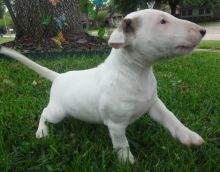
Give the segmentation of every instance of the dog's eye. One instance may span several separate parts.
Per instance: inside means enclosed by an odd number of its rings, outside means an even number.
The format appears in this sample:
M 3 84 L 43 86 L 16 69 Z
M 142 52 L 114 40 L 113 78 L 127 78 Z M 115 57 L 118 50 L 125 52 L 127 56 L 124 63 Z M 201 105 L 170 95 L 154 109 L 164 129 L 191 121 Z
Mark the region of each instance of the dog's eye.
M 166 24 L 168 22 L 164 19 L 163 19 L 159 22 L 162 24 Z

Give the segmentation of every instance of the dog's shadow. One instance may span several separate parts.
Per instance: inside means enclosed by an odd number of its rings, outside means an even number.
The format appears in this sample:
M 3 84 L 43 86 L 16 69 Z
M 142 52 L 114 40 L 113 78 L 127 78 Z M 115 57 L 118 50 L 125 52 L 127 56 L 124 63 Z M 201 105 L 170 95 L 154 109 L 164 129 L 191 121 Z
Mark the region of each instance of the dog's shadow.
M 49 131 L 49 136 L 41 140 L 37 141 L 37 145 L 41 145 L 46 150 L 51 147 L 47 145 L 56 145 L 56 150 L 58 150 L 64 154 L 68 157 L 70 162 L 74 159 L 79 159 L 76 157 L 85 158 L 89 158 L 86 156 L 84 157 L 84 155 L 88 154 L 93 162 L 94 159 L 102 161 L 103 158 L 110 163 L 117 162 L 117 158 L 116 153 L 113 149 L 111 140 L 108 129 L 106 126 L 99 124 L 94 124 L 83 122 L 70 117 L 57 124 L 52 124 L 48 123 Z M 169 150 L 175 145 L 179 144 L 174 140 L 172 138 L 166 130 L 148 117 L 144 116 L 131 125 L 127 129 L 126 136 L 127 136 L 131 151 L 136 158 L 141 162 L 146 160 L 149 155 L 154 154 L 159 155 L 161 150 L 165 148 Z
M 92 144 L 95 144 L 100 141 L 102 143 L 107 141 L 110 146 L 110 140 L 107 127 L 103 126 L 105 125 L 87 123 L 70 117 L 68 117 L 61 122 L 57 124 L 48 124 L 49 128 L 49 137 L 53 137 L 58 139 L 61 138 L 65 143 L 74 142 L 81 144 L 81 142 L 86 143 L 84 142 L 88 142 Z
M 69 117 L 64 120 L 58 124 L 48 124 L 49 128 L 49 137 L 56 138 L 54 139 L 59 140 L 65 144 L 75 144 L 82 148 L 84 144 L 95 145 L 100 148 L 112 150 L 112 144 L 108 129 L 107 127 L 101 124 L 94 124 L 83 122 L 73 118 Z M 149 147 L 154 147 L 156 142 L 157 142 L 161 136 L 162 138 L 161 133 L 163 135 L 165 131 L 155 122 L 146 117 L 143 117 L 133 124 L 128 127 L 126 133 L 131 149 L 134 155 L 140 153 L 140 151 Z M 159 127 L 162 130 L 158 130 Z

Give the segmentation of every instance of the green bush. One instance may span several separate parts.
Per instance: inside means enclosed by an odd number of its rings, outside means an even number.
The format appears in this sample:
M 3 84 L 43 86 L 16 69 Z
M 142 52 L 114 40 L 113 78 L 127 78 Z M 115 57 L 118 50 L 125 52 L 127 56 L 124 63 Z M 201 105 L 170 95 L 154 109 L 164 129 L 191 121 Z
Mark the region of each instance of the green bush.
M 13 26 L 13 22 L 11 17 L 9 13 L 6 13 L 5 16 L 6 24 L 8 28 L 12 28 Z M 0 33 L 2 30 L 6 30 L 5 29 L 4 17 L 3 17 L 1 18 L 0 19 Z

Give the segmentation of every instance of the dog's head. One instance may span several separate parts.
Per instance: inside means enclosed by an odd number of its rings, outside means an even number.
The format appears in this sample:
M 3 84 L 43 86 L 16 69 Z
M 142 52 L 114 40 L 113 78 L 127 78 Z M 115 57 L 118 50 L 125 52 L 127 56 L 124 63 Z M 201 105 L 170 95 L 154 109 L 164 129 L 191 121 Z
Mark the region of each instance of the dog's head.
M 134 51 L 146 57 L 150 61 L 156 61 L 164 57 L 170 57 L 179 55 L 183 55 L 191 52 L 201 40 L 206 33 L 205 29 L 194 23 L 184 20 L 179 19 L 165 12 L 160 11 L 156 10 L 149 9 L 135 12 L 129 14 L 124 18 L 119 26 L 111 35 L 108 42 L 111 47 L 117 49 L 122 48 Z

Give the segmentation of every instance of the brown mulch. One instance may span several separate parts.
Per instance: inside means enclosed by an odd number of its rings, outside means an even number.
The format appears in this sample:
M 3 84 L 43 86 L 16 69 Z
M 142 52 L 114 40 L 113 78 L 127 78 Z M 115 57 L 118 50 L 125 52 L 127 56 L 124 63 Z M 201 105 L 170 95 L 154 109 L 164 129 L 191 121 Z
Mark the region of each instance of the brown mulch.
M 42 39 L 41 41 L 31 40 L 30 38 L 28 39 L 21 39 L 9 42 L 2 44 L 2 45 L 19 51 L 24 53 L 27 52 L 31 52 L 35 53 L 37 52 L 41 53 L 52 52 L 103 52 L 110 51 L 110 49 L 107 43 L 107 40 L 97 37 L 92 36 L 86 33 L 80 33 L 82 34 L 67 35 L 66 38 L 66 42 L 62 44 L 62 47 L 60 47 L 53 42 L 50 38 L 46 39 Z

